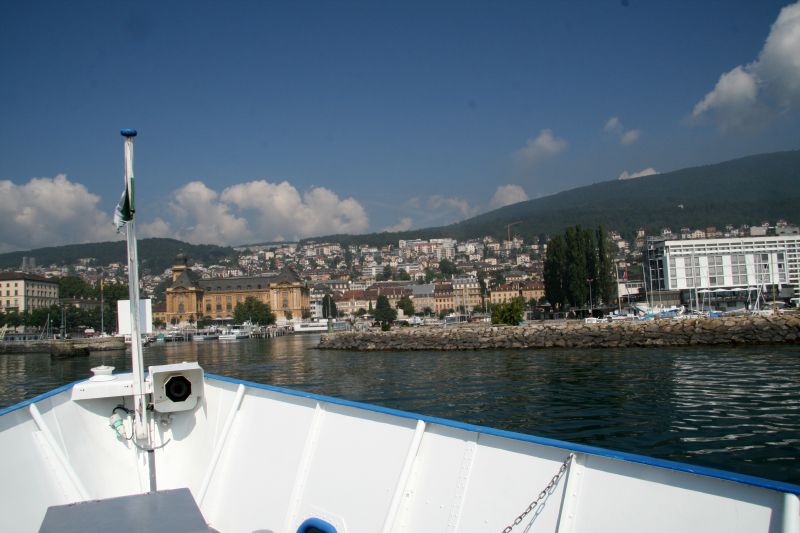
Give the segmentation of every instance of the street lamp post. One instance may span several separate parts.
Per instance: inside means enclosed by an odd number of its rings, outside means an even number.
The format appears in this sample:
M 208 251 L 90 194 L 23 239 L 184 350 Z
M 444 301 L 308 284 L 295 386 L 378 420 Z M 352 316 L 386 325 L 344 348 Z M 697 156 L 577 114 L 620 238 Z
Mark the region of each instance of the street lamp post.
M 590 299 L 589 305 L 590 317 L 592 314 L 593 303 L 592 294 L 592 290 L 591 285 L 594 280 L 593 278 L 587 278 L 587 282 L 589 287 Z

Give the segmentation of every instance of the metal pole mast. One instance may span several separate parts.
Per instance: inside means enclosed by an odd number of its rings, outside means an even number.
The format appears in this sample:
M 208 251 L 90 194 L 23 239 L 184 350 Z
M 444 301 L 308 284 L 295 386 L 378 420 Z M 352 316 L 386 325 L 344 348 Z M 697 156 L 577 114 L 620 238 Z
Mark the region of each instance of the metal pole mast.
M 140 446 L 149 447 L 149 430 L 147 420 L 147 406 L 144 385 L 143 356 L 140 329 L 138 274 L 138 256 L 135 229 L 135 205 L 134 201 L 135 195 L 133 161 L 134 157 L 134 138 L 137 134 L 135 130 L 125 129 L 120 132 L 124 139 L 124 169 L 125 181 L 130 195 L 131 219 L 126 224 L 128 263 L 129 296 L 130 306 L 132 366 L 133 381 L 134 417 L 134 429 L 137 442 Z

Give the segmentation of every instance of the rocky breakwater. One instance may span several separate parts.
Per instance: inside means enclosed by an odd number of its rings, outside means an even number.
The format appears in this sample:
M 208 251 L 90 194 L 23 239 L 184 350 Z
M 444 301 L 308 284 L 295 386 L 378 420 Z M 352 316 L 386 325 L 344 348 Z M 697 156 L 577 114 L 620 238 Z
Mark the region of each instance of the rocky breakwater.
M 123 337 L 95 337 L 89 338 L 58 340 L 6 341 L 0 343 L 0 353 L 49 353 L 55 357 L 66 357 L 86 355 L 93 351 L 125 350 L 125 345 Z
M 695 318 L 587 323 L 576 321 L 542 322 L 524 326 L 501 326 L 477 325 L 446 327 L 397 328 L 390 331 L 350 332 L 333 333 L 322 337 L 318 348 L 359 351 L 413 351 L 506 349 L 585 348 L 618 348 L 625 347 L 792 343 L 800 342 L 800 316 L 788 315 L 781 316 L 744 316 L 717 318 Z

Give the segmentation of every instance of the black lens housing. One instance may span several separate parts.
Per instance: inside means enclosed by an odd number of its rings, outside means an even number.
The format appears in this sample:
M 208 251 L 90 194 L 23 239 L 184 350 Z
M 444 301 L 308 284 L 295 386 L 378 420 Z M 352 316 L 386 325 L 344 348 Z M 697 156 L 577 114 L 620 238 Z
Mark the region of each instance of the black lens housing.
M 170 401 L 174 402 L 183 402 L 191 395 L 192 387 L 190 380 L 182 375 L 178 375 L 169 377 L 164 384 L 165 394 Z

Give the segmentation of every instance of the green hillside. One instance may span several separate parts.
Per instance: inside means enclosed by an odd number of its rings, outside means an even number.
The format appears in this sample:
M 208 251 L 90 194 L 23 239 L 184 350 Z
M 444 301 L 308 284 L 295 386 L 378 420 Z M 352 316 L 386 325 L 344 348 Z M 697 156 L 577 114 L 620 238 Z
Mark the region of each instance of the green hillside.
M 701 228 L 726 225 L 759 224 L 766 219 L 773 223 L 780 218 L 800 224 L 800 150 L 751 156 L 710 165 L 685 169 L 631 180 L 603 182 L 508 206 L 447 226 L 395 233 L 382 233 L 363 235 L 334 235 L 314 238 L 318 241 L 337 241 L 346 244 L 357 242 L 378 245 L 394 243 L 401 239 L 450 237 L 462 240 L 487 235 L 502 239 L 507 233 L 506 224 L 519 221 L 512 231 L 527 239 L 542 234 L 560 233 L 567 227 L 579 224 L 585 227 L 595 227 L 601 224 L 630 238 L 640 226 L 652 234 L 667 226 L 676 232 L 682 227 Z
M 105 265 L 114 262 L 125 264 L 127 255 L 125 241 L 79 244 L 43 248 L 27 251 L 17 251 L 0 255 L 0 269 L 20 268 L 23 256 L 34 257 L 38 266 L 75 264 L 80 258 L 96 258 L 96 264 Z M 142 272 L 160 273 L 172 265 L 177 254 L 181 251 L 193 260 L 208 264 L 217 262 L 222 258 L 236 255 L 232 248 L 213 245 L 195 245 L 172 239 L 158 238 L 140 239 L 138 245 L 138 253 Z

